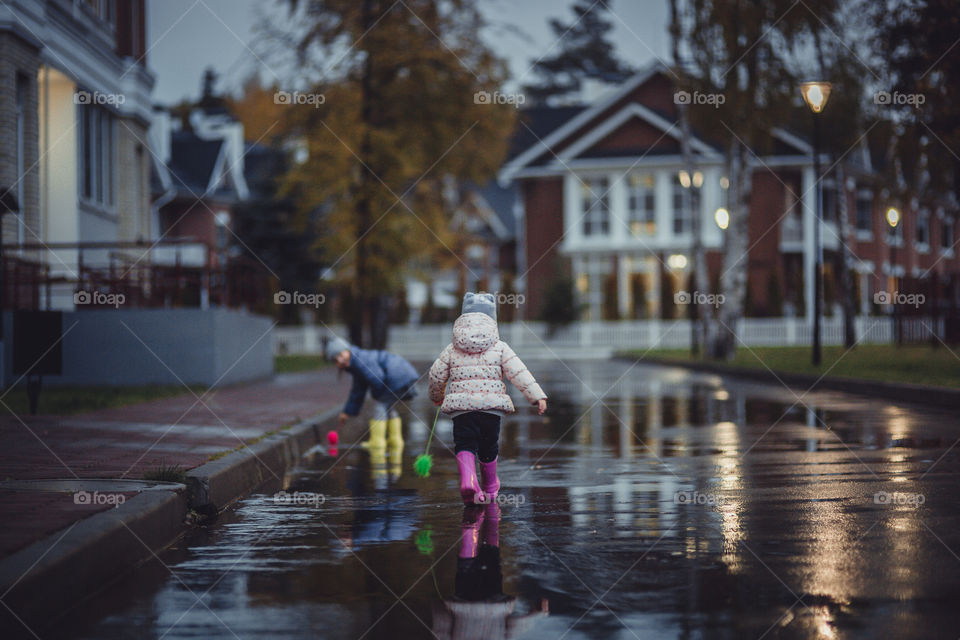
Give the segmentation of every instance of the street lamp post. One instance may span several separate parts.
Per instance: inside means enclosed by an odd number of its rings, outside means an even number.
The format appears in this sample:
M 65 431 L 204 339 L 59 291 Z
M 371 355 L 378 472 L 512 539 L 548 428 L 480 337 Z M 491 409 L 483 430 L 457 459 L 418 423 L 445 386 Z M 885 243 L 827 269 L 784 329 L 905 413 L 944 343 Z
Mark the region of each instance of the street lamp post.
M 902 216 L 896 207 L 889 207 L 886 213 L 886 220 L 890 228 L 888 237 L 889 257 L 890 285 L 891 291 L 888 292 L 891 303 L 891 336 L 895 344 L 899 344 L 896 317 L 895 297 L 898 289 L 897 282 L 895 262 L 896 236 L 896 230 Z
M 815 209 L 816 221 L 815 237 L 814 286 L 814 318 L 812 356 L 812 362 L 814 366 L 819 366 L 821 362 L 821 327 L 823 275 L 822 218 L 822 195 L 820 170 L 819 129 L 819 120 L 818 115 L 823 111 L 830 94 L 831 86 L 830 82 L 821 82 L 805 82 L 801 84 L 801 92 L 805 102 L 811 110 L 813 119 L 814 163 L 816 194 L 816 205 Z

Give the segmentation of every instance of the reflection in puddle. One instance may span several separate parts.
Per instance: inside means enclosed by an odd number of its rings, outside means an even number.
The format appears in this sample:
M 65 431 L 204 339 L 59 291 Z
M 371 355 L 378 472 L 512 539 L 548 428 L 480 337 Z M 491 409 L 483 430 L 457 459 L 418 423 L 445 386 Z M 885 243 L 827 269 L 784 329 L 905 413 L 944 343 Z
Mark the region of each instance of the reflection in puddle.
M 57 638 L 120 638 L 143 635 L 166 638 L 561 638 L 759 638 L 931 637 L 960 625 L 960 513 L 955 496 L 959 464 L 956 418 L 947 412 L 898 407 L 834 393 L 809 392 L 605 361 L 534 371 L 552 400 L 548 417 L 522 414 L 504 420 L 501 442 L 501 494 L 513 500 L 484 510 L 463 509 L 458 500 L 449 421 L 438 422 L 434 471 L 426 480 L 410 473 L 412 460 L 425 446 L 432 408 L 422 393 L 404 414 L 407 445 L 403 458 L 383 460 L 352 447 L 348 431 L 336 457 L 323 454 L 289 476 L 282 489 L 324 495 L 323 504 L 276 503 L 268 486 L 223 515 L 215 526 L 194 532 L 179 549 L 162 555 L 169 568 L 148 569 L 91 602 Z

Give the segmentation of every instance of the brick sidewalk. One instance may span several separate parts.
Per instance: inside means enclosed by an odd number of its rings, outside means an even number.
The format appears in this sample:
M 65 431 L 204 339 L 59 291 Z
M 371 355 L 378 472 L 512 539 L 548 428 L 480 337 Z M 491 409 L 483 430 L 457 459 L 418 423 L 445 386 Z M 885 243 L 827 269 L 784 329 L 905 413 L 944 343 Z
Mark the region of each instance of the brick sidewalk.
M 262 434 L 341 405 L 346 399 L 350 382 L 349 376 L 338 377 L 335 368 L 312 372 L 275 375 L 271 380 L 218 389 L 202 397 L 203 403 L 187 391 L 184 395 L 125 407 L 95 411 L 72 416 L 3 416 L 0 420 L 0 480 L 87 478 L 142 479 L 145 472 L 163 465 L 181 465 L 185 471 L 204 464 L 212 454 L 229 451 Z M 17 527 L 4 527 L 0 535 L 0 558 L 109 506 L 75 505 L 71 494 L 14 491 L 0 489 L 0 522 L 17 522 Z

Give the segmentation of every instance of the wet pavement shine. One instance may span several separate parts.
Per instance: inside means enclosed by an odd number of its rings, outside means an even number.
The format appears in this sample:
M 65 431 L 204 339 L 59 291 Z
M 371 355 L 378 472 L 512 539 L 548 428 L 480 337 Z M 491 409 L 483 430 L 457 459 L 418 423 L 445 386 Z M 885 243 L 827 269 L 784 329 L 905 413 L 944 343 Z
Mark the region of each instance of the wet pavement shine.
M 501 494 L 497 506 L 465 509 L 459 499 L 450 420 L 438 421 L 431 477 L 415 477 L 411 462 L 423 451 L 434 412 L 423 391 L 402 413 L 407 444 L 401 456 L 374 457 L 352 444 L 363 432 L 358 422 L 344 432 L 336 457 L 322 450 L 280 482 L 271 482 L 131 575 L 72 610 L 46 638 L 328 638 L 333 639 L 490 638 L 957 638 L 960 633 L 960 470 L 960 417 L 950 411 L 897 405 L 839 393 L 802 391 L 668 368 L 618 362 L 540 362 L 531 367 L 551 399 L 547 417 L 527 411 L 504 421 L 501 439 Z

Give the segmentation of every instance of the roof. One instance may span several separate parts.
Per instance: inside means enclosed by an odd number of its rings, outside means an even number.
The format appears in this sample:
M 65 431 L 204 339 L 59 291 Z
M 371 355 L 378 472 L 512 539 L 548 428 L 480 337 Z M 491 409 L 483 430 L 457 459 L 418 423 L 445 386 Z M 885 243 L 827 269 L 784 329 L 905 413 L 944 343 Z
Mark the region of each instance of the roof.
M 191 192 L 198 196 L 207 192 L 214 172 L 217 166 L 224 144 L 224 140 L 204 140 L 192 132 L 179 131 L 172 134 L 170 158 L 168 165 L 175 187 L 180 191 Z
M 586 105 L 574 106 L 553 107 L 545 106 L 528 108 L 520 110 L 520 121 L 515 130 L 509 146 L 507 157 L 511 159 L 532 146 L 581 112 L 587 109 Z
M 501 187 L 495 180 L 491 180 L 477 189 L 479 193 L 502 224 L 507 233 L 507 237 L 511 238 L 515 236 L 516 222 L 514 214 L 514 208 L 517 196 L 515 187 Z

